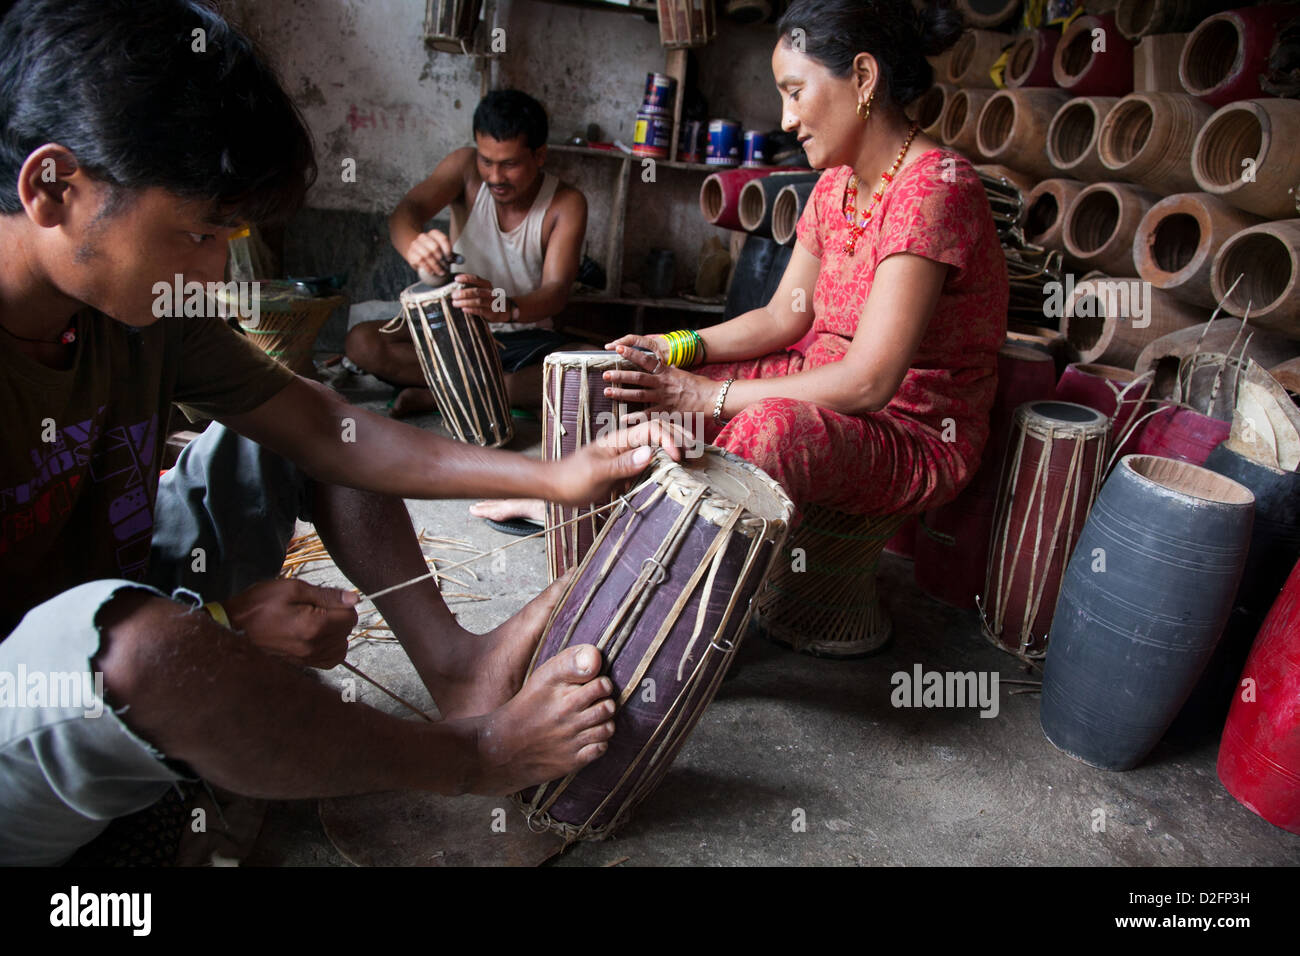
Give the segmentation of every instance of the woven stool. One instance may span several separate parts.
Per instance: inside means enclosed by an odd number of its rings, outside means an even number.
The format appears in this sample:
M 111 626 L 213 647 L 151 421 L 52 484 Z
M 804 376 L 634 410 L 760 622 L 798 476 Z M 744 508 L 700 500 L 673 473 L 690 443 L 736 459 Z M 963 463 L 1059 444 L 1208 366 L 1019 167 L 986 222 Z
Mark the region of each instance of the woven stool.
M 259 321 L 254 325 L 240 317 L 239 322 L 240 329 L 263 351 L 298 374 L 314 377 L 313 349 L 318 333 L 335 309 L 348 303 L 347 297 L 338 295 L 313 297 L 296 293 L 297 284 L 281 280 L 260 280 L 259 285 Z M 226 302 L 226 308 L 233 312 L 233 304 Z
M 904 515 L 869 516 L 853 515 L 811 505 L 787 546 L 786 560 L 777 563 L 764 590 L 755 598 L 754 621 L 773 640 L 814 656 L 844 659 L 864 656 L 881 648 L 890 638 L 892 625 L 878 598 L 876 578 L 879 559 L 885 545 L 907 519 Z M 796 560 L 795 549 L 802 549 L 802 570 L 792 570 Z

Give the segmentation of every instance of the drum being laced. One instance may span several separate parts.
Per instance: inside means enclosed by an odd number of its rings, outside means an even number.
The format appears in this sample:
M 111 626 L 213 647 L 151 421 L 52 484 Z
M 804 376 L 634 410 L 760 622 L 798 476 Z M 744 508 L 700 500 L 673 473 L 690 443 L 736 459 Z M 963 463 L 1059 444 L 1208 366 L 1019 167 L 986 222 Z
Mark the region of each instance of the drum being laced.
M 795 508 L 778 484 L 751 463 L 709 445 L 700 458 L 678 464 L 657 449 L 647 477 L 619 500 L 548 622 L 529 672 L 569 646 L 592 643 L 603 653 L 604 672 L 615 684 L 616 730 L 605 754 L 578 772 L 515 795 L 532 828 L 554 830 L 570 841 L 605 837 L 656 787 L 715 693 L 744 634 L 753 598 L 764 582 L 783 545 Z
M 479 316 L 467 314 L 451 304 L 451 296 L 460 286 L 454 282 L 438 287 L 418 283 L 404 290 L 400 297 L 404 318 L 414 344 L 423 375 L 434 396 L 439 411 L 448 429 L 461 441 L 486 447 L 499 447 L 513 439 L 514 429 L 505 386 L 499 346 L 486 321 Z

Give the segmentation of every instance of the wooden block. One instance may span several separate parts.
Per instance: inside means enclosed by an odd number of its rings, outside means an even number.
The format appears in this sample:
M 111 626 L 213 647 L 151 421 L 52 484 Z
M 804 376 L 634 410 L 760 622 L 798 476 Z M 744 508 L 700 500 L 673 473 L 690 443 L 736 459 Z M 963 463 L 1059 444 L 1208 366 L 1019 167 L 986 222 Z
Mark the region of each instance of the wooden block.
M 1185 92 L 1179 78 L 1179 63 L 1183 47 L 1190 33 L 1151 34 L 1141 39 L 1134 48 L 1134 92 Z

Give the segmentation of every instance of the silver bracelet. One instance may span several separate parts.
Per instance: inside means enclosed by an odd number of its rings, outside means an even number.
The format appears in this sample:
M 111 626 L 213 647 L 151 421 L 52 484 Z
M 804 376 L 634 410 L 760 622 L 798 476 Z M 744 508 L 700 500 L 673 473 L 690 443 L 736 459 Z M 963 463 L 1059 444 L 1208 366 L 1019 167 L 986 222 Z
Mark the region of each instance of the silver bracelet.
M 731 385 L 735 382 L 735 378 L 728 378 L 722 385 L 713 410 L 713 420 L 720 424 L 722 420 L 721 416 L 727 393 Z

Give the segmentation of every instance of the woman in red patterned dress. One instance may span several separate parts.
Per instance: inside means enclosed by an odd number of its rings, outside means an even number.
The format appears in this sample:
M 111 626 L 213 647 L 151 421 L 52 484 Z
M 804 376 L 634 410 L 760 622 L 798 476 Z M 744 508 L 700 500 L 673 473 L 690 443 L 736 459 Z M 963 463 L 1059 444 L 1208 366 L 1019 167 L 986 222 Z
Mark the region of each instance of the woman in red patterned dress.
M 700 414 L 722 427 L 713 442 L 759 465 L 782 484 L 800 509 L 812 503 L 855 514 L 919 513 L 953 499 L 979 465 L 996 384 L 996 354 L 1005 337 L 1008 287 L 1005 263 L 984 190 L 968 161 L 918 133 L 903 109 L 931 84 L 932 71 L 924 56 L 938 52 L 955 38 L 953 14 L 932 8 L 918 15 L 908 0 L 795 0 L 780 21 L 772 65 L 783 104 L 782 127 L 796 134 L 813 168 L 825 169 L 798 224 L 798 238 L 780 286 L 767 305 L 698 332 L 709 363 L 692 371 L 670 365 L 671 351 L 664 336 L 625 336 L 610 345 L 642 370 L 606 373 L 609 396 L 651 402 L 652 410 Z M 794 348 L 811 330 L 815 335 L 802 352 Z

